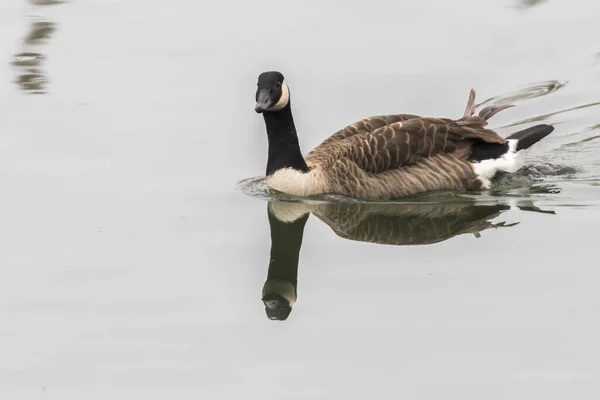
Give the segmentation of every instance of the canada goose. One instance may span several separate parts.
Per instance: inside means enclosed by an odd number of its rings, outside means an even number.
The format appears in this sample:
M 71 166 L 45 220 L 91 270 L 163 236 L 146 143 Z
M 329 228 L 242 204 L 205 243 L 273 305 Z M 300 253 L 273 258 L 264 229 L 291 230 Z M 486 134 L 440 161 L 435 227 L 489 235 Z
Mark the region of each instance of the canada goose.
M 304 157 L 302 155 L 292 114 L 290 90 L 280 71 L 262 72 L 258 78 L 255 111 L 263 114 L 268 138 L 268 157 L 265 182 L 268 187 L 290 195 L 303 197 L 320 194 L 333 194 L 366 200 L 386 200 L 434 190 L 476 190 L 490 188 L 491 180 L 502 172 L 516 172 L 522 165 L 523 152 L 554 130 L 553 126 L 542 124 L 514 133 L 505 139 L 492 130 L 485 128 L 488 119 L 510 105 L 486 107 L 475 117 L 475 91 L 472 89 L 463 118 L 455 119 L 422 117 L 410 114 L 379 115 L 363 119 L 345 127 L 331 135 Z
M 479 238 L 481 232 L 491 229 L 516 226 L 518 223 L 495 222 L 491 221 L 513 206 L 505 200 L 487 204 L 466 198 L 460 202 L 454 197 L 446 197 L 422 203 L 407 204 L 397 203 L 350 203 L 340 202 L 317 204 L 275 201 L 269 201 L 267 207 L 271 238 L 270 258 L 267 277 L 262 289 L 262 299 L 268 319 L 283 320 L 288 318 L 297 299 L 298 268 L 305 225 L 310 213 L 329 226 L 336 235 L 344 239 L 384 245 L 406 246 L 429 245 L 445 241 L 460 235 L 472 234 Z M 529 200 L 518 200 L 514 205 L 522 211 L 554 214 L 554 211 L 540 210 Z

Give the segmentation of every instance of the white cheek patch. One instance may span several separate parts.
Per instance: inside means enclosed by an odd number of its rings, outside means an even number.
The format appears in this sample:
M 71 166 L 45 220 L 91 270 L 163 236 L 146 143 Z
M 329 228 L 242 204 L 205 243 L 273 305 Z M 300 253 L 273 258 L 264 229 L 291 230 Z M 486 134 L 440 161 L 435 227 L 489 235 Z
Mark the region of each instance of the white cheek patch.
M 288 105 L 289 101 L 289 89 L 285 82 L 283 82 L 282 85 L 282 93 L 278 102 L 274 105 L 266 109 L 266 111 L 278 111 L 282 109 Z

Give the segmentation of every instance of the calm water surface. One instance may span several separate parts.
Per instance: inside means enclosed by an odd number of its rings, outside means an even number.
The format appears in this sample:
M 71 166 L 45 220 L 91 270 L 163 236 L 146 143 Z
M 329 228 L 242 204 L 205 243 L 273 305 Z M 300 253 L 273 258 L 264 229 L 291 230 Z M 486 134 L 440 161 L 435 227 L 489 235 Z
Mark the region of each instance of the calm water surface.
M 0 397 L 4 399 L 105 399 L 109 398 L 396 399 L 597 399 L 600 394 L 600 271 L 597 260 L 600 191 L 600 1 L 521 1 L 503 0 L 326 2 L 105 0 L 47 1 L 4 0 L 0 5 L 0 247 Z M 253 110 L 257 74 L 270 69 L 282 70 L 290 85 L 296 122 L 304 153 L 341 126 L 373 114 L 400 112 L 449 117 L 462 115 L 470 87 L 476 87 L 480 104 L 510 102 L 518 106 L 495 116 L 490 124 L 503 135 L 541 121 L 556 125 L 556 131 L 529 153 L 527 169 L 489 193 L 424 196 L 392 204 L 268 201 L 255 184 L 238 186 L 241 179 L 262 175 L 267 157 L 263 120 Z M 290 225 L 280 219 L 305 215 Z

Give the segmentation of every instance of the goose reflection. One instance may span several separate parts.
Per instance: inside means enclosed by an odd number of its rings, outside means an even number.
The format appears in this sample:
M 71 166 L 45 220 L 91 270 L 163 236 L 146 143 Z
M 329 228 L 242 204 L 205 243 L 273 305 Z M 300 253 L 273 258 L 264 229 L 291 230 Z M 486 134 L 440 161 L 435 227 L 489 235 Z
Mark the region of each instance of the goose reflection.
M 270 260 L 267 277 L 262 290 L 262 297 L 267 317 L 272 320 L 287 320 L 297 299 L 297 282 L 300 253 L 305 225 L 311 214 L 326 224 L 340 237 L 346 239 L 379 244 L 404 246 L 417 245 L 429 245 L 441 242 L 463 234 L 472 234 L 479 237 L 483 231 L 495 228 L 516 226 L 518 222 L 509 224 L 504 221 L 492 222 L 504 212 L 511 209 L 511 205 L 502 202 L 489 204 L 469 200 L 458 202 L 454 201 L 450 202 L 391 204 L 340 203 L 310 204 L 279 201 L 269 201 L 267 209 L 271 238 Z M 554 214 L 554 211 L 543 211 L 528 200 L 516 203 L 516 208 L 525 211 Z

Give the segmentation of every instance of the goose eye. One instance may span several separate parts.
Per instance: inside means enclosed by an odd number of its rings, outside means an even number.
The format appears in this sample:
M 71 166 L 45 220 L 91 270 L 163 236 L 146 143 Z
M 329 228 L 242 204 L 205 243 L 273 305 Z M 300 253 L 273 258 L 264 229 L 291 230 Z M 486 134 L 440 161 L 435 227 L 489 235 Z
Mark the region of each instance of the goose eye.
M 279 82 L 276 84 L 276 88 L 280 88 L 282 84 Z

